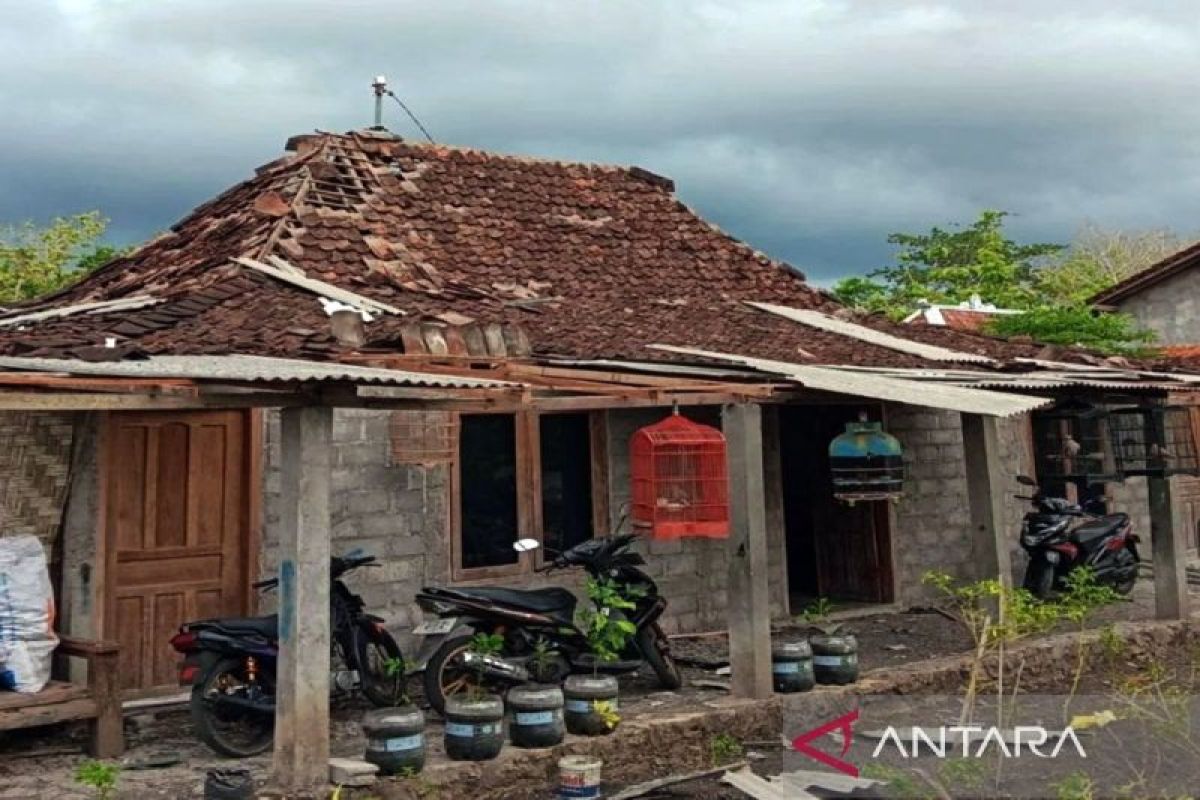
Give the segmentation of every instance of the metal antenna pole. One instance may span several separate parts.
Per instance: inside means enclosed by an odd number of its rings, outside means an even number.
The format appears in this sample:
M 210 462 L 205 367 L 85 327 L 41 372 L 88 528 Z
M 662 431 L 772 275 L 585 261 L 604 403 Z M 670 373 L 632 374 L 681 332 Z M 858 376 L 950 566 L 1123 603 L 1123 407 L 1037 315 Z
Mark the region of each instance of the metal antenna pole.
M 372 85 L 375 97 L 375 109 L 374 128 L 381 131 L 384 127 L 382 121 L 383 109 L 383 99 L 387 91 L 387 83 L 386 76 L 382 75 L 376 76 Z

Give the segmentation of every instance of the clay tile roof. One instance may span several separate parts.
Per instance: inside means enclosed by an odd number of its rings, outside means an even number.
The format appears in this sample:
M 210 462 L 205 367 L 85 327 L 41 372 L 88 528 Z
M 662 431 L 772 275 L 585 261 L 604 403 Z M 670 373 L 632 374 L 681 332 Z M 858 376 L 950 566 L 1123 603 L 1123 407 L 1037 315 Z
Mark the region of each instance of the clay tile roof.
M 329 318 L 314 294 L 232 262 L 236 258 L 288 264 L 309 277 L 403 310 L 405 317 L 385 314 L 365 324 L 366 347 L 374 348 L 555 354 L 576 357 L 667 358 L 647 344 L 670 344 L 806 363 L 925 366 L 917 357 L 766 314 L 745 304 L 754 301 L 845 314 L 829 295 L 808 285 L 799 271 L 764 255 L 706 222 L 673 195 L 673 182 L 648 170 L 524 158 L 455 147 L 407 142 L 385 133 L 367 131 L 344 134 L 314 133 L 289 140 L 290 154 L 258 169 L 254 176 L 199 207 L 166 233 L 66 289 L 22 306 L 19 312 L 145 295 L 162 301 L 146 308 L 110 313 L 73 314 L 27 325 L 0 326 L 0 355 L 72 355 L 92 351 L 113 336 L 121 353 L 193 354 L 230 353 L 333 359 L 349 349 L 332 336 Z M 1040 347 L 942 329 L 906 327 L 870 317 L 863 323 L 909 338 L 999 359 L 1038 355 Z
M 1129 297 L 1174 275 L 1192 268 L 1200 264 L 1200 241 L 1169 256 L 1090 298 L 1091 303 L 1097 305 L 1111 305 Z

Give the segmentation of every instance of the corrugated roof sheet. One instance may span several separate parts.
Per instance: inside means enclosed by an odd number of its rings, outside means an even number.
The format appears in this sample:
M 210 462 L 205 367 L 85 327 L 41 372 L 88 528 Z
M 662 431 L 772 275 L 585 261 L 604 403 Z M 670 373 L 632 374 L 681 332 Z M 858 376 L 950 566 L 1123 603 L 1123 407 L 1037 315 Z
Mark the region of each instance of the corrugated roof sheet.
M 0 368 L 9 370 L 38 371 L 97 376 L 149 378 L 177 378 L 223 382 L 337 382 L 397 386 L 448 388 L 519 388 L 521 384 L 501 381 L 349 365 L 331 362 L 316 362 L 247 355 L 223 355 L 219 356 L 154 356 L 146 359 L 105 362 L 93 362 L 71 359 L 0 357 Z
M 851 371 L 782 362 L 703 350 L 653 344 L 657 349 L 740 364 L 787 378 L 807 388 L 926 407 L 1003 417 L 1010 417 L 1051 405 L 1052 399 L 907 379 L 861 371 Z
M 768 303 L 750 302 L 749 305 L 811 327 L 849 337 L 897 351 L 934 361 L 945 361 L 988 364 L 994 364 L 995 360 L 989 357 L 962 352 L 898 337 L 879 330 L 837 318 L 816 310 L 794 308 Z

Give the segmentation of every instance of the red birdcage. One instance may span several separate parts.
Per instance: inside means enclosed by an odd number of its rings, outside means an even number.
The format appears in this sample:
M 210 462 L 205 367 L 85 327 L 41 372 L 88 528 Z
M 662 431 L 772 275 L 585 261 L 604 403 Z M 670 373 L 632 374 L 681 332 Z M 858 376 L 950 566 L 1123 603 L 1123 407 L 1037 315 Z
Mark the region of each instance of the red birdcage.
M 730 530 L 725 438 L 719 429 L 696 423 L 675 413 L 665 420 L 638 430 L 631 439 L 632 522 L 634 526 L 646 529 L 657 539 L 672 539 L 684 537 L 727 538 Z

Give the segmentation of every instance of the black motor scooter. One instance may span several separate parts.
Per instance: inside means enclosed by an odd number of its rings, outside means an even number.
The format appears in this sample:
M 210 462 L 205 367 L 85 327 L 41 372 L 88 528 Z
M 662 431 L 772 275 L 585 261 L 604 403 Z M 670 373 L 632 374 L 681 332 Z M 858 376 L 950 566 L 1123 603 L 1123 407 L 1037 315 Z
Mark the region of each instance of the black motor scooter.
M 169 643 L 185 657 L 179 667 L 179 684 L 192 686 L 190 713 L 198 735 L 210 748 L 227 757 L 249 757 L 265 751 L 272 744 L 275 718 L 275 682 L 278 654 L 277 615 L 259 617 L 211 619 L 185 623 Z M 330 559 L 332 656 L 331 685 L 335 692 L 359 691 L 376 706 L 394 705 L 398 680 L 388 662 L 401 658 L 401 650 L 379 617 L 366 613 L 364 601 L 346 587 L 341 578 L 356 568 L 375 565 L 376 557 L 354 553 Z M 279 586 L 278 577 L 252 584 L 256 589 L 269 590 Z
M 1022 586 L 1039 598 L 1047 599 L 1066 585 L 1066 578 L 1072 571 L 1084 567 L 1092 570 L 1097 582 L 1109 585 L 1120 594 L 1129 595 L 1136 582 L 1140 561 L 1137 544 L 1141 539 L 1133 533 L 1130 517 L 1123 513 L 1105 515 L 1097 500 L 1081 506 L 1065 499 L 1046 495 L 1039 489 L 1031 496 L 1017 495 L 1018 499 L 1029 500 L 1035 509 L 1025 515 L 1019 541 L 1030 557 Z M 1016 479 L 1023 485 L 1037 487 L 1037 482 L 1023 474 Z M 1072 525 L 1079 519 L 1087 519 L 1082 524 Z
M 651 666 L 664 690 L 677 690 L 683 682 L 678 667 L 670 653 L 669 643 L 658 622 L 667 605 L 653 580 L 638 567 L 646 564 L 642 556 L 629 550 L 637 535 L 623 534 L 605 538 L 591 539 L 558 554 L 537 572 L 579 567 L 595 578 L 605 578 L 633 588 L 635 607 L 625 615 L 638 629 L 618 661 L 599 662 L 575 621 L 576 596 L 562 587 L 528 590 L 486 587 L 456 588 L 425 587 L 416 597 L 419 606 L 440 619 L 422 624 L 414 633 L 427 635 L 421 654 L 432 653 L 425 662 L 424 686 L 427 701 L 440 713 L 444 713 L 446 696 L 469 690 L 481 677 L 489 690 L 504 691 L 510 686 L 532 679 L 550 684 L 562 681 L 568 674 L 598 671 L 618 674 L 631 673 L 644 664 Z M 474 635 L 481 633 L 502 635 L 504 647 L 498 654 L 481 657 L 469 651 Z M 513 545 L 520 552 L 530 552 L 541 545 L 534 539 L 521 539 Z

